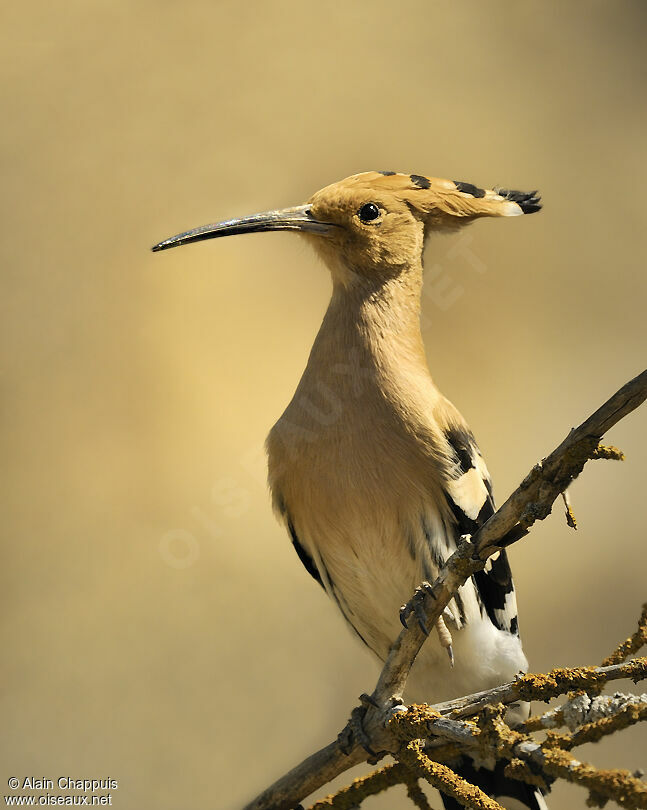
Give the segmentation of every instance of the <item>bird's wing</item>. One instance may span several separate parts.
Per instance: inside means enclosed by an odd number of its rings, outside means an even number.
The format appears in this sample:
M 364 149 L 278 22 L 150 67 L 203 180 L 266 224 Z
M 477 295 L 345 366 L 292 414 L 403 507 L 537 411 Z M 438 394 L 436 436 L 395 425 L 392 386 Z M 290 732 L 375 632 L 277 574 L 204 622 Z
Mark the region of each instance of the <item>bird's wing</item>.
M 298 538 L 295 528 L 290 518 L 286 516 L 286 523 L 288 531 L 294 547 L 299 558 L 309 574 L 315 579 L 321 587 L 325 589 L 325 586 L 318 568 L 315 562 Z
M 457 536 L 474 533 L 495 511 L 491 482 L 487 468 L 472 434 L 466 427 L 453 426 L 444 432 L 453 454 L 455 466 L 455 476 L 445 483 L 445 496 L 455 521 Z M 503 548 L 488 559 L 485 568 L 472 577 L 481 609 L 498 629 L 518 635 L 517 605 L 512 576 L 506 552 Z

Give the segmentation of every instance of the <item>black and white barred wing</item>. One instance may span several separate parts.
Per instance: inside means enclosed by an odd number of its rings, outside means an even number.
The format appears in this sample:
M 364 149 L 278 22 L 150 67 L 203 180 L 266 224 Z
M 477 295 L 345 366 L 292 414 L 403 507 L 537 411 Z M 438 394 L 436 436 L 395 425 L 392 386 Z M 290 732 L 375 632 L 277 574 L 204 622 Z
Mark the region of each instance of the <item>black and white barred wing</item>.
M 456 539 L 465 534 L 473 534 L 495 511 L 491 481 L 487 468 L 473 436 L 468 429 L 453 428 L 445 433 L 453 452 L 455 464 L 455 477 L 446 484 L 446 498 L 455 522 Z M 518 623 L 516 599 L 512 577 L 506 551 L 502 550 L 488 558 L 485 568 L 472 577 L 481 613 L 488 616 L 493 625 L 499 629 L 518 636 Z

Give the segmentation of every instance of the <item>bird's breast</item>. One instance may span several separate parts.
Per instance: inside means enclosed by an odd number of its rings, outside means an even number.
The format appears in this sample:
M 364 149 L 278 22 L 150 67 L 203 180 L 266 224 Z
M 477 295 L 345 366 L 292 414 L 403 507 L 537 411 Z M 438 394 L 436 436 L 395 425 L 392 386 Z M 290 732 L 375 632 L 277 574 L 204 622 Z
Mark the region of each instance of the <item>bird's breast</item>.
M 431 577 L 436 569 L 430 555 L 427 533 L 444 539 L 443 511 L 444 505 L 440 483 L 442 466 L 434 457 L 434 444 L 430 440 L 431 425 L 420 424 L 431 419 L 432 407 L 407 410 L 400 398 L 382 385 L 376 390 L 373 379 L 354 381 L 354 386 L 332 386 L 331 381 L 299 387 L 292 402 L 268 436 L 269 479 L 275 505 L 297 542 L 319 572 L 321 580 L 352 626 L 378 655 L 384 655 L 398 629 L 398 609 L 422 579 Z
M 296 394 L 268 437 L 269 480 L 275 505 L 308 569 L 318 578 L 362 640 L 383 660 L 399 632 L 399 609 L 422 580 L 434 580 L 438 570 L 454 549 L 456 528 L 446 498 L 451 465 L 440 409 L 446 406 L 427 375 L 406 369 L 386 369 L 376 363 L 367 374 L 337 376 L 340 372 L 305 374 Z M 465 641 L 455 642 L 463 655 L 448 684 L 443 677 L 435 694 L 441 699 L 503 681 L 525 664 L 518 640 L 494 628 L 481 613 L 473 583 L 469 581 L 451 604 L 454 631 Z M 427 643 L 418 666 L 423 687 L 429 690 L 433 672 L 448 674 L 446 655 L 438 643 Z
M 351 386 L 334 386 L 330 380 L 320 379 L 308 386 L 300 386 L 289 406 L 273 428 L 267 442 L 270 485 L 276 502 L 288 504 L 293 513 L 309 514 L 349 525 L 357 522 L 387 525 L 412 505 L 428 498 L 440 488 L 444 460 L 435 440 L 432 412 L 432 403 L 414 408 L 372 381 L 359 379 Z

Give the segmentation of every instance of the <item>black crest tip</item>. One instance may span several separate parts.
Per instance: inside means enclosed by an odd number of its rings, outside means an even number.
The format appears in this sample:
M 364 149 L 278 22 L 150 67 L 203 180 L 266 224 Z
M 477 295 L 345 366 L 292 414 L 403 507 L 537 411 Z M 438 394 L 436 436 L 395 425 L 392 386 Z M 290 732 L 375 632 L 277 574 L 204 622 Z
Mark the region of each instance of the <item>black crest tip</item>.
M 508 200 L 517 203 L 520 207 L 524 214 L 534 213 L 542 209 L 541 199 L 537 190 L 526 192 L 496 188 L 496 193 Z
M 411 174 L 410 177 L 411 182 L 417 187 L 423 189 L 429 189 L 431 184 L 429 179 L 426 177 L 414 174 Z

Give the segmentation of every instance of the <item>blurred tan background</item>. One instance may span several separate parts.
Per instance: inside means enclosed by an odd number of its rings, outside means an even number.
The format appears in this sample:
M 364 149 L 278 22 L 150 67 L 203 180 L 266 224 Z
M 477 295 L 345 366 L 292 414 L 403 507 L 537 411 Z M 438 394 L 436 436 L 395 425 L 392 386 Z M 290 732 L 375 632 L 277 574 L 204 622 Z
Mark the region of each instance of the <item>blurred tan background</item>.
M 304 570 L 272 514 L 264 480 L 263 439 L 293 393 L 327 302 L 329 277 L 305 244 L 291 234 L 231 238 L 153 256 L 149 245 L 190 226 L 303 201 L 318 188 L 357 171 L 382 168 L 542 191 L 546 208 L 538 217 L 477 223 L 463 235 L 431 239 L 425 261 L 432 274 L 424 301 L 424 332 L 432 374 L 470 421 L 489 463 L 500 501 L 535 462 L 618 387 L 643 369 L 645 357 L 645 22 L 644 3 L 386 3 L 69 1 L 60 6 L 40 0 L 3 9 L 2 153 L 2 453 L 7 474 L 3 489 L 1 796 L 10 776 L 116 778 L 115 808 L 236 808 L 339 730 L 359 692 L 372 688 L 378 669 Z M 534 669 L 599 662 L 631 630 L 647 593 L 644 518 L 647 411 L 627 417 L 607 438 L 627 452 L 625 464 L 593 463 L 571 492 L 580 531 L 568 530 L 560 509 L 512 551 L 526 650 Z M 581 756 L 606 766 L 647 767 L 644 731 L 634 730 Z M 563 788 L 555 791 L 552 808 L 584 807 L 585 792 Z M 367 807 L 405 807 L 397 790 Z

